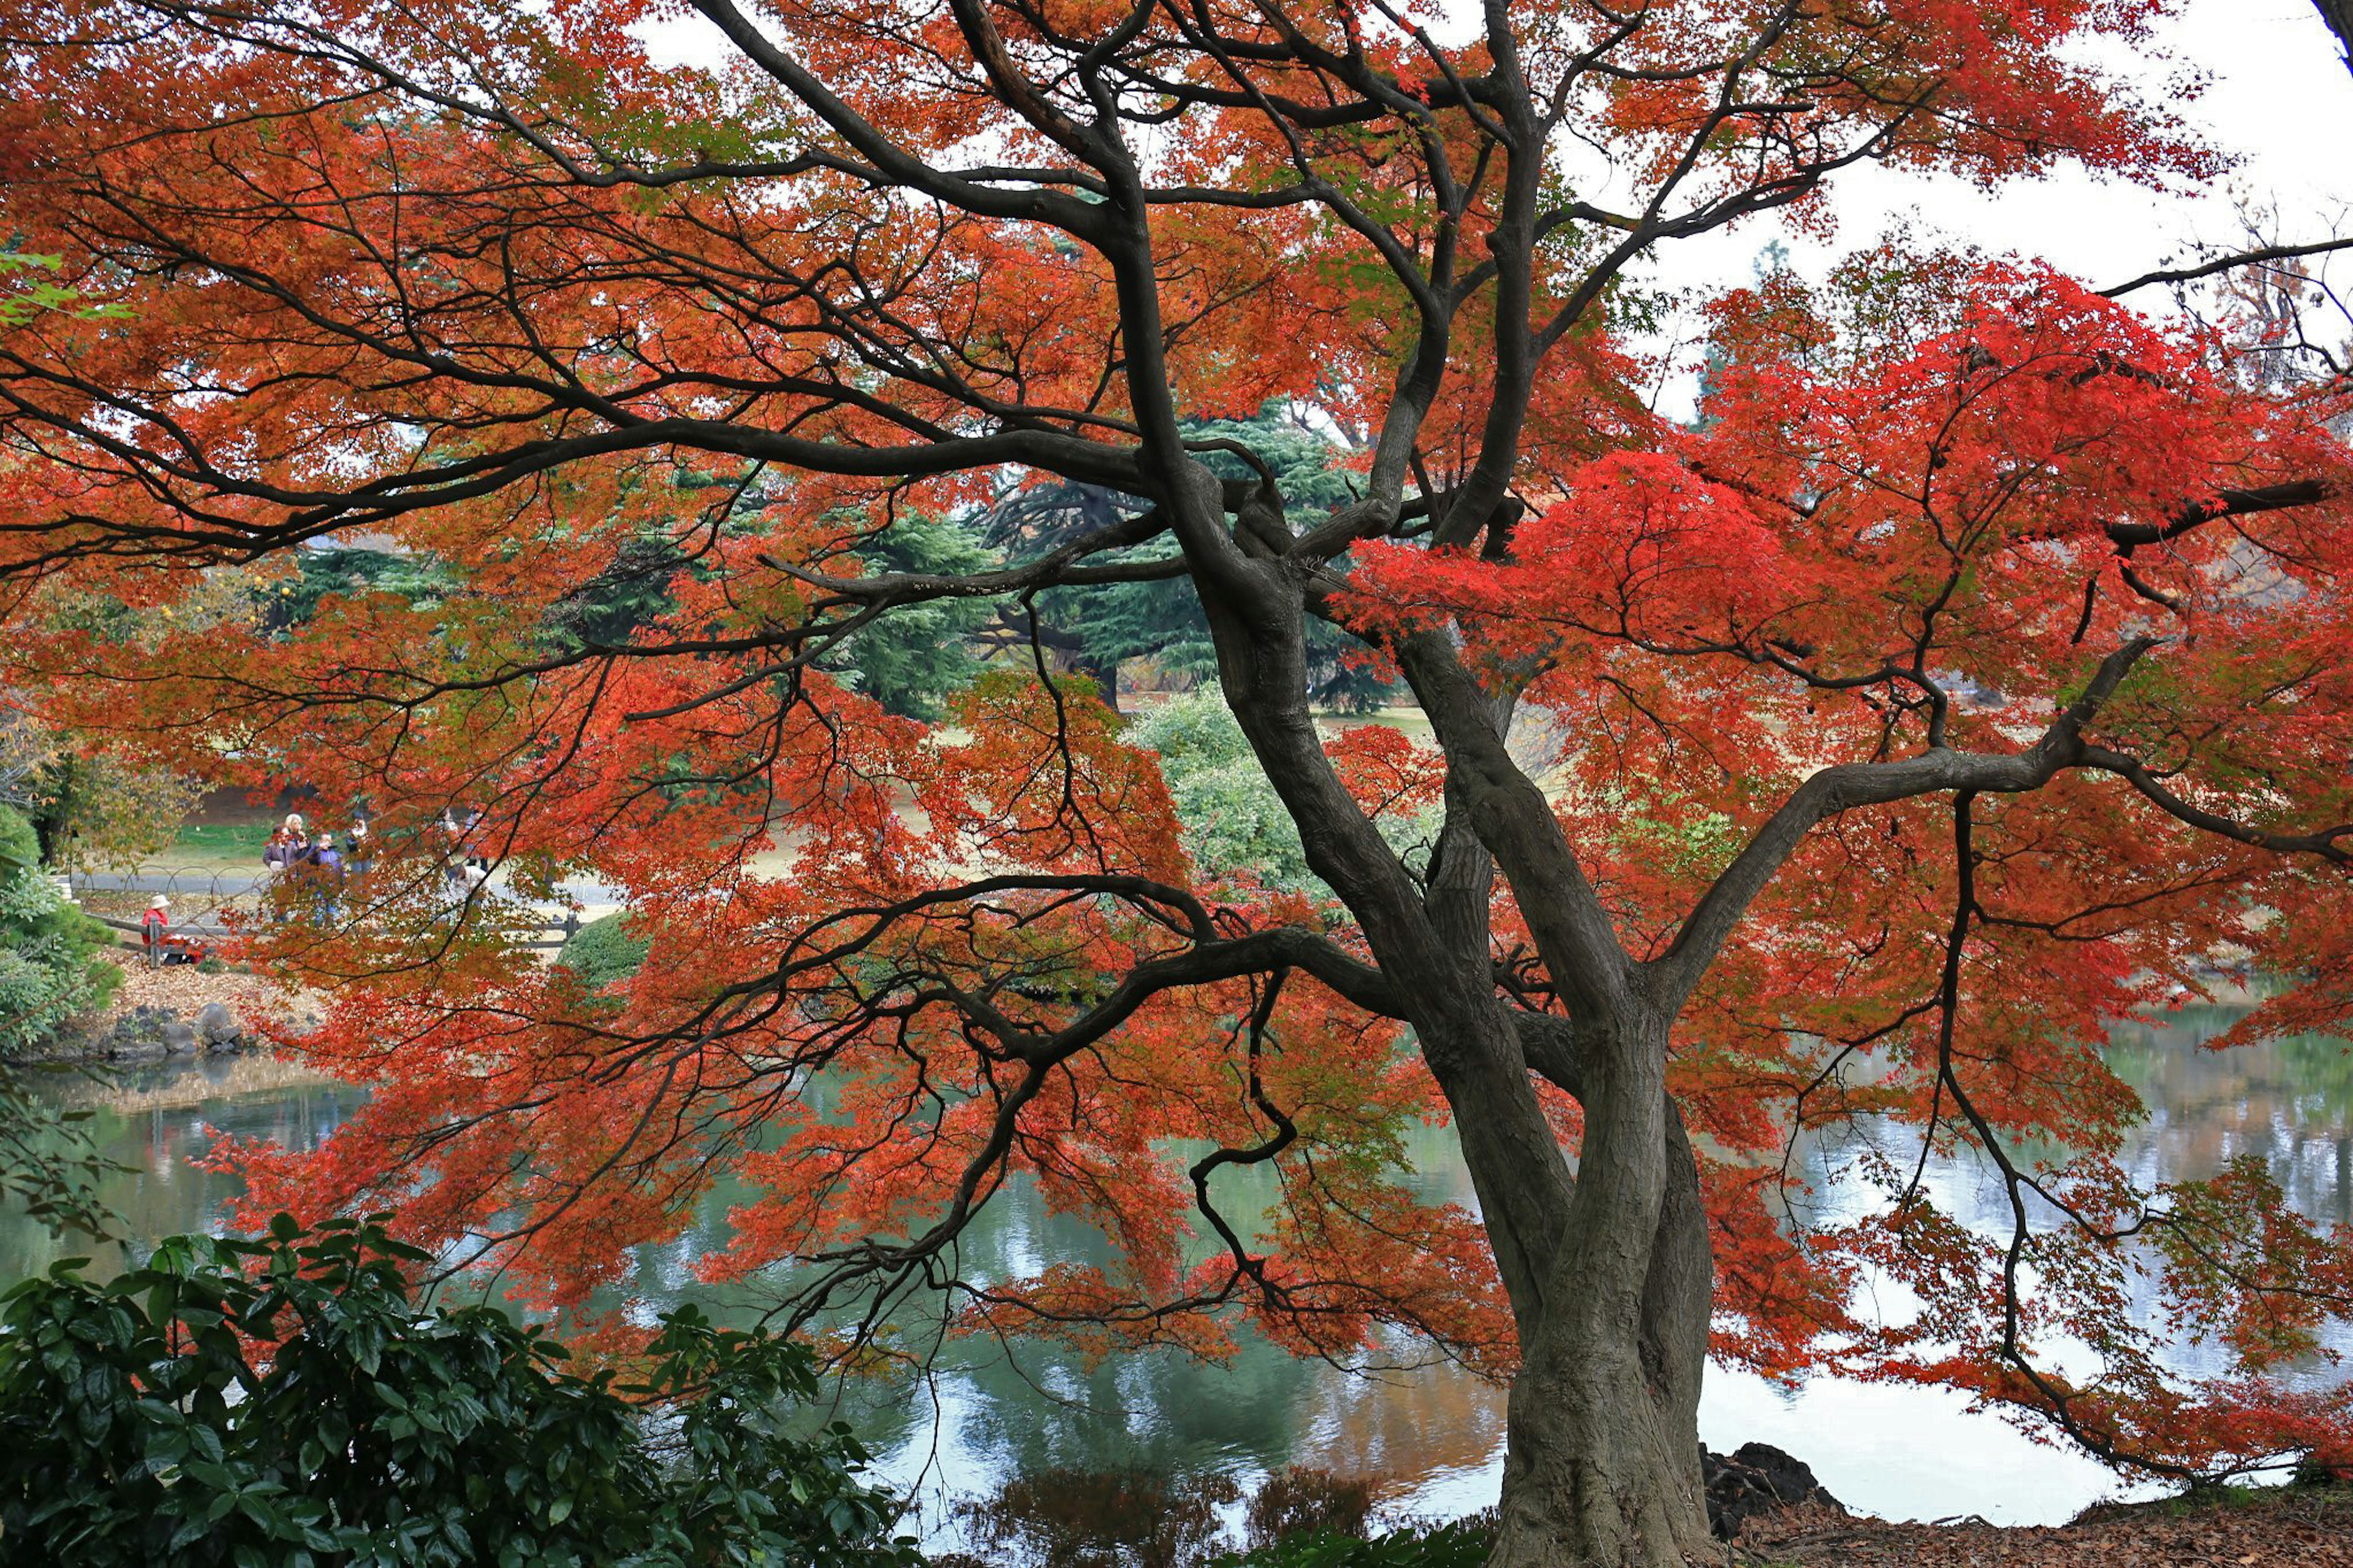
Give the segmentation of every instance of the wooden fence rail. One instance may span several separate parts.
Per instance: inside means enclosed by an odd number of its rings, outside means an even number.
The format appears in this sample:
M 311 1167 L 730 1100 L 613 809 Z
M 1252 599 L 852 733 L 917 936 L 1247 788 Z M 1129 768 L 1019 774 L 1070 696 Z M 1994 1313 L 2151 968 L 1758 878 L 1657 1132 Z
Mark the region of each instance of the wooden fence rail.
M 264 892 L 272 879 L 248 870 L 193 867 L 145 870 L 140 879 L 149 886 L 100 887 L 90 878 L 82 878 L 79 887 L 69 881 L 64 890 L 70 900 L 95 893 L 169 898 L 197 906 L 200 917 L 166 923 L 160 942 L 151 942 L 143 921 L 113 915 L 91 915 L 111 930 L 118 944 L 144 952 L 152 963 L 160 963 L 168 952 L 201 954 L 212 947 L 235 941 L 240 932 L 217 919 L 201 919 L 232 901 Z M 527 949 L 551 952 L 560 949 L 581 924 L 576 913 L 524 929 L 534 934 L 519 944 Z
M 111 930 L 119 945 L 149 952 L 152 962 L 160 962 L 164 951 L 206 948 L 237 939 L 240 933 L 226 926 L 192 921 L 172 922 L 163 928 L 161 943 L 150 942 L 145 924 L 109 916 L 90 916 Z M 559 951 L 580 927 L 576 917 L 567 916 L 562 922 L 549 921 L 533 929 L 540 934 L 518 945 L 533 951 Z

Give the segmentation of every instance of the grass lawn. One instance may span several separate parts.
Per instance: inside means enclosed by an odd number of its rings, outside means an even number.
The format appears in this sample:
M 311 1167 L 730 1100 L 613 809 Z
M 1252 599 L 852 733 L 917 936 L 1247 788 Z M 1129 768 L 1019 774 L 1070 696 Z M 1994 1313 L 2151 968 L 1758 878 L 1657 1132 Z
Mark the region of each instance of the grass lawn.
M 277 819 L 266 815 L 246 819 L 201 821 L 185 824 L 173 847 L 150 859 L 150 864 L 162 868 L 250 867 L 258 872 L 261 868 L 261 856 Z

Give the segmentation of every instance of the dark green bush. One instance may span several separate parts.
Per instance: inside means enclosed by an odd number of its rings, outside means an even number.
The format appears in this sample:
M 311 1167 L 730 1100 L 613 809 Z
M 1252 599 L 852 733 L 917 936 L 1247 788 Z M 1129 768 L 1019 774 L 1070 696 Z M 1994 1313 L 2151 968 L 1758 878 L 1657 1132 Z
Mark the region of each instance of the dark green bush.
M 1211 1568 L 1482 1568 L 1493 1543 L 1493 1528 L 1489 1519 L 1476 1518 L 1433 1526 L 1406 1529 L 1368 1539 L 1358 1539 L 1328 1531 L 1290 1538 L 1244 1553 L 1217 1559 Z
M 630 935 L 625 926 L 626 915 L 617 911 L 584 925 L 565 942 L 557 962 L 572 972 L 587 990 L 598 991 L 635 974 L 646 957 L 650 943 Z
M 780 1423 L 818 1392 L 807 1352 L 776 1338 L 718 1331 L 690 1309 L 666 1319 L 643 1386 L 568 1373 L 558 1344 L 487 1307 L 425 1310 L 402 1271 L 428 1258 L 370 1224 L 331 1222 L 308 1234 L 282 1215 L 264 1242 L 171 1237 L 145 1266 L 103 1285 L 86 1280 L 72 1259 L 0 1298 L 0 1560 L 107 1568 L 670 1568 L 721 1564 L 790 1568 L 877 1568 L 916 1562 L 911 1543 L 889 1541 L 890 1500 L 856 1479 L 865 1456 L 841 1426 L 795 1437 Z

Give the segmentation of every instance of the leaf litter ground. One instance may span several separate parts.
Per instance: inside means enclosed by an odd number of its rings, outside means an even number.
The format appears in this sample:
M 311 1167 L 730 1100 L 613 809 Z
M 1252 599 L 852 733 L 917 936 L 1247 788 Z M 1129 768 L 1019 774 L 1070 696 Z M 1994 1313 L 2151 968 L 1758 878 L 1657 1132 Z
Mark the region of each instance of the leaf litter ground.
M 2061 1527 L 2001 1527 L 1976 1520 L 1937 1525 L 1853 1518 L 1814 1504 L 1751 1521 L 1736 1544 L 1733 1561 L 1742 1568 L 2287 1568 L 2291 1565 L 2353 1564 L 2353 1485 L 2229 1493 L 2211 1502 L 2178 1500 L 2096 1508 Z

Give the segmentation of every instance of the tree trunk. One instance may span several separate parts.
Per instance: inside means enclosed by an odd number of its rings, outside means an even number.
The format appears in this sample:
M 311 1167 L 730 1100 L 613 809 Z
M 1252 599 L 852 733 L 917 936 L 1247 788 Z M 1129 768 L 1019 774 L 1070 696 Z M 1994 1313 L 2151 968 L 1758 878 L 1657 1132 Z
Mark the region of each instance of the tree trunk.
M 59 761 L 53 787 L 36 797 L 36 802 L 25 809 L 36 834 L 41 862 L 45 867 L 64 868 L 69 848 L 71 800 L 74 791 L 77 763 L 69 751 Z
M 1586 1112 L 1582 1167 L 1574 1181 L 1529 1078 L 1529 1015 L 1515 1016 L 1494 992 L 1486 905 L 1493 870 L 1489 844 L 1455 811 L 1429 889 L 1416 888 L 1334 774 L 1304 701 L 1304 654 L 1293 588 L 1241 581 L 1237 606 L 1204 590 L 1226 698 L 1299 829 L 1310 865 L 1348 902 L 1450 1104 L 1517 1329 L 1523 1362 L 1511 1398 L 1501 1526 L 1491 1568 L 1683 1568 L 1686 1563 L 1722 1563 L 1701 1507 L 1695 1416 L 1714 1280 L 1691 1152 L 1662 1083 L 1671 1010 L 1599 985 L 1563 991 L 1628 1017 L 1543 1020 L 1574 1037 L 1544 1040 L 1545 1071 L 1576 1094 Z M 1450 777 L 1449 807 L 1462 804 Z
M 1710 1537 L 1700 1499 L 1697 1440 L 1685 1447 L 1678 1421 L 1642 1373 L 1636 1324 L 1620 1323 L 1591 1340 L 1550 1328 L 1524 1350 L 1524 1363 L 1512 1388 L 1499 1532 L 1489 1568 L 1676 1568 L 1724 1560 L 1722 1547 Z M 1589 1300 L 1571 1303 L 1561 1320 L 1595 1322 Z
M 2316 0 L 2316 7 L 2326 24 L 2337 37 L 2348 68 L 2353 68 L 2353 0 Z
M 1097 658 L 1073 654 L 1071 658 L 1071 668 L 1094 681 L 1099 695 L 1105 706 L 1114 712 L 1120 712 L 1119 673 L 1121 660 L 1114 658 Z
M 1679 1119 L 1662 1089 L 1666 1022 L 1649 1018 L 1625 1030 L 1591 1031 L 1583 1058 L 1586 1138 L 1577 1187 L 1546 1280 L 1541 1320 L 1522 1326 L 1522 1365 L 1512 1388 L 1499 1533 L 1490 1568 L 1681 1568 L 1688 1563 L 1721 1563 L 1723 1551 L 1709 1535 L 1700 1492 L 1696 1415 L 1713 1276 L 1695 1169 Z

